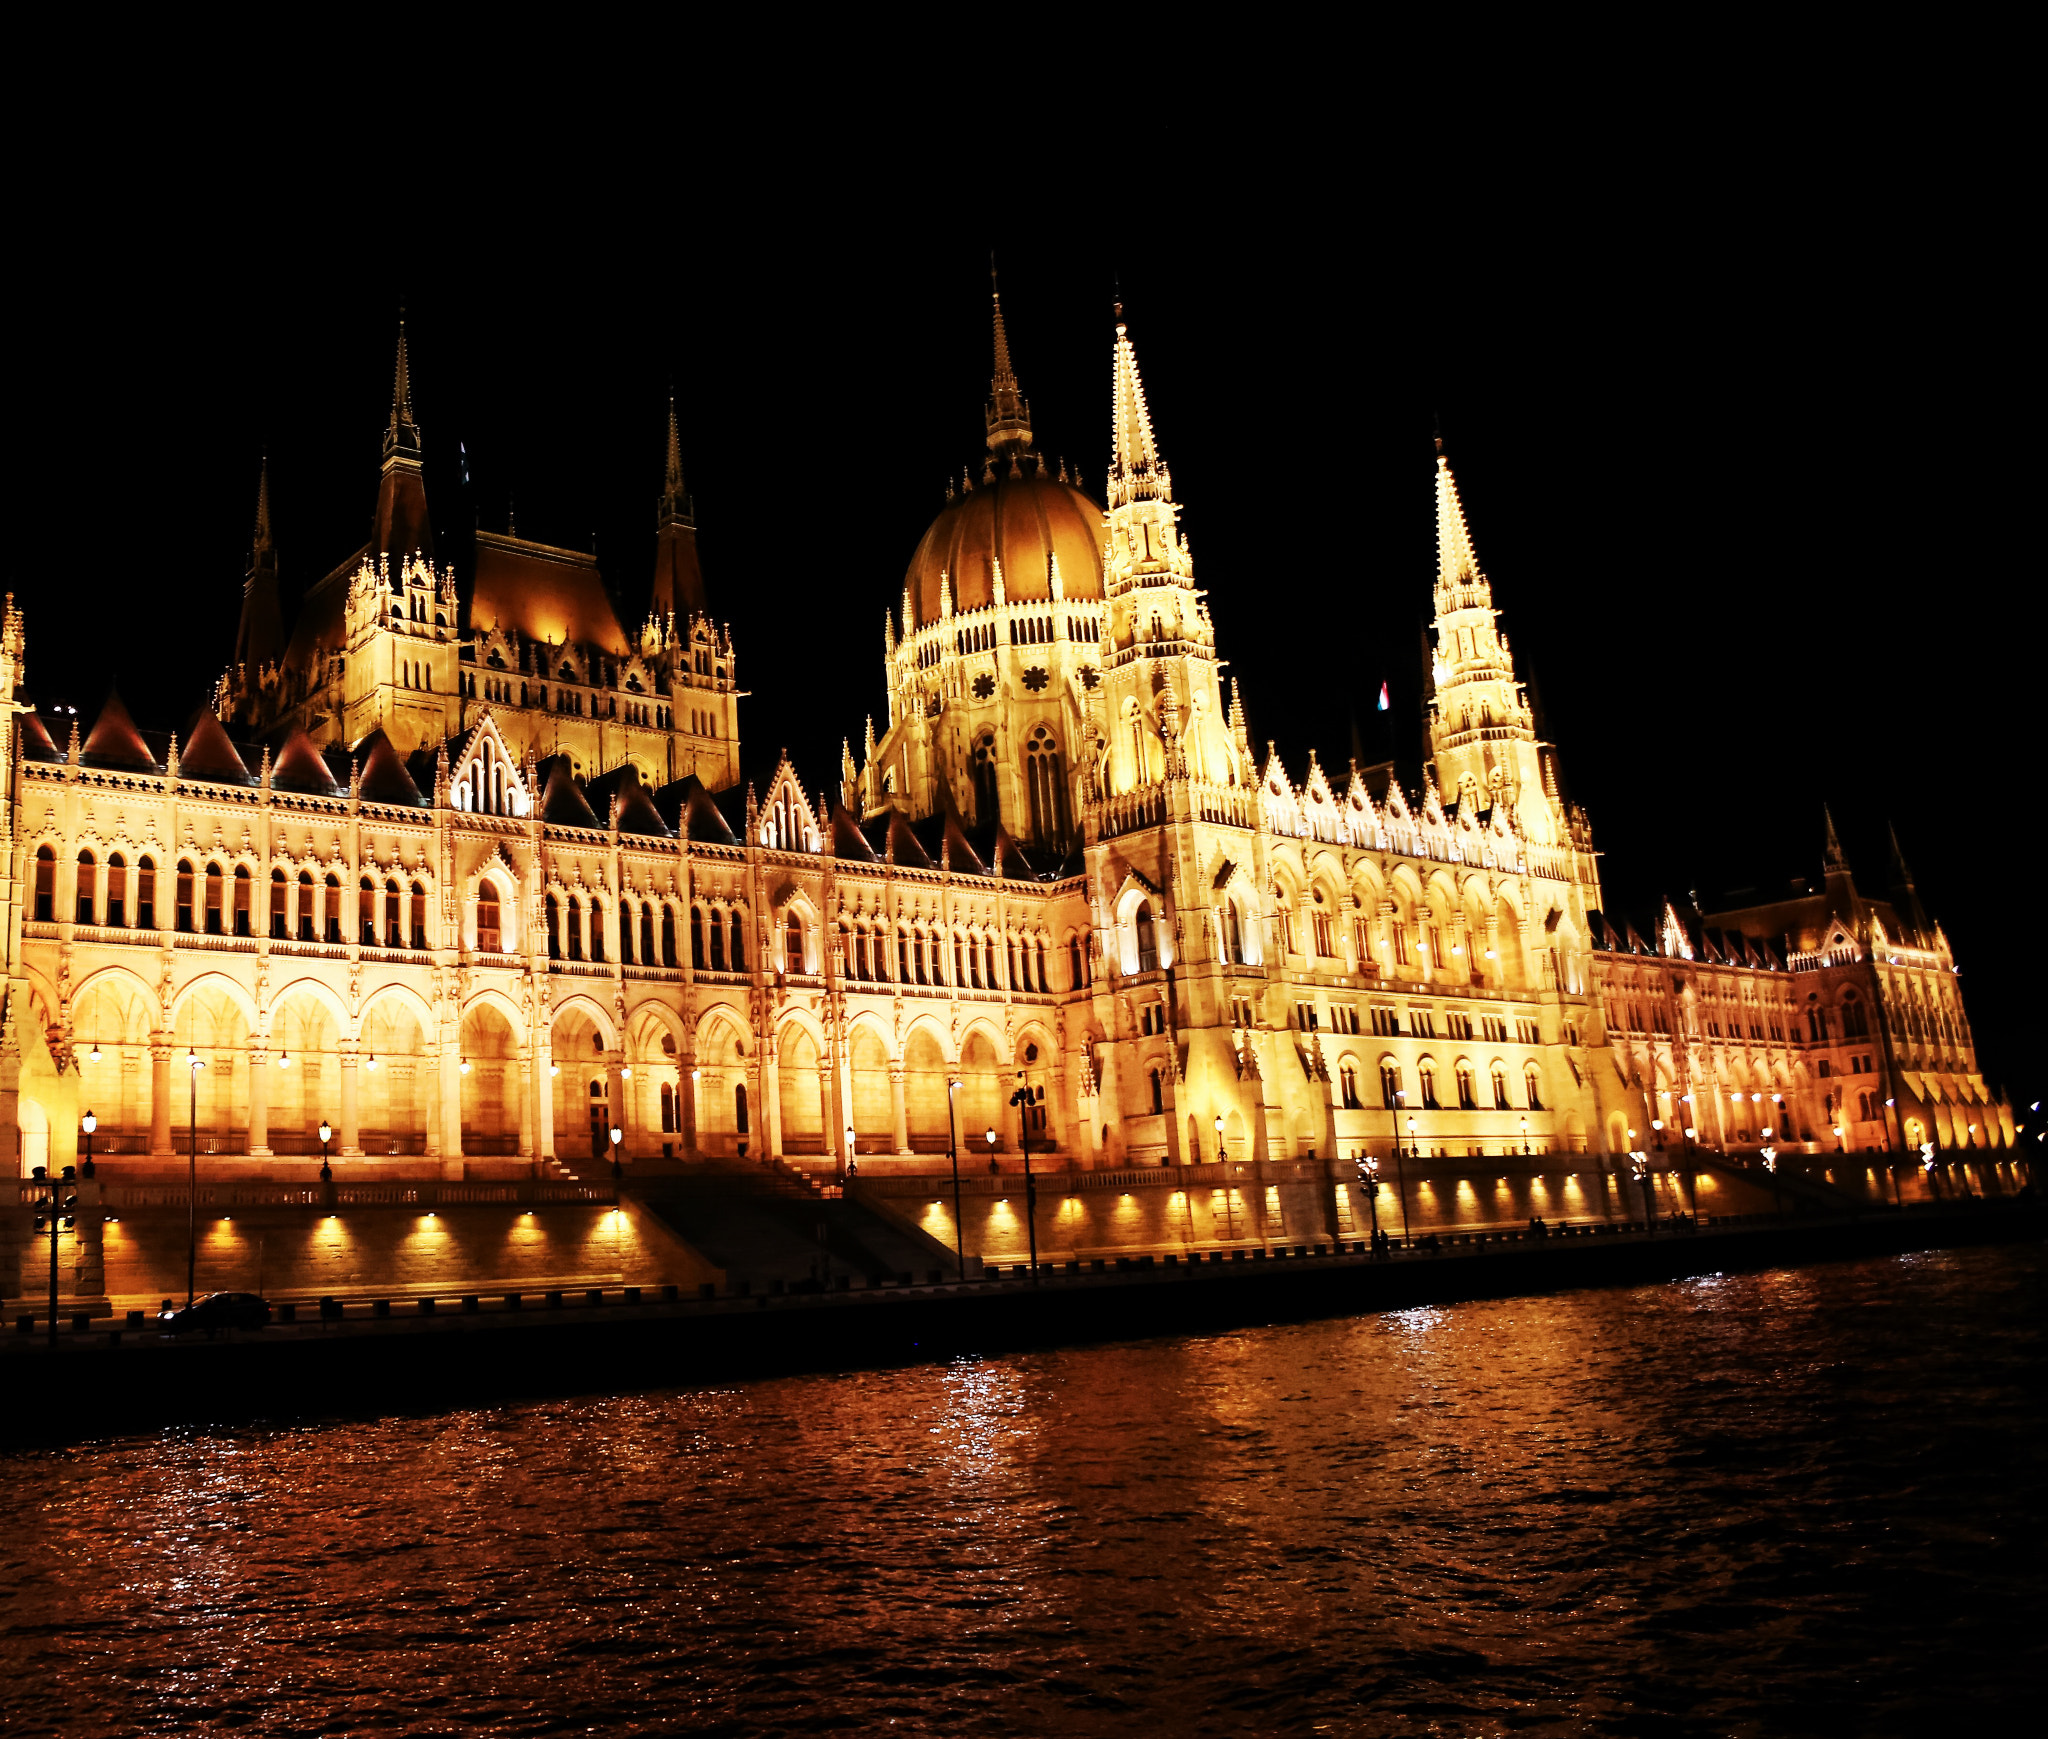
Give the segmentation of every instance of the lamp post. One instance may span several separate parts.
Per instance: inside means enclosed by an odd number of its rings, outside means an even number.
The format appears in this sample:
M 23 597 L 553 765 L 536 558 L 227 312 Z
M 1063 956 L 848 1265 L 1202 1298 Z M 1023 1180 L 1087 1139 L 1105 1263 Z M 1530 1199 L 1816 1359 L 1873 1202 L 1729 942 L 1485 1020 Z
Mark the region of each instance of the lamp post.
M 1697 1128 L 1689 1125 L 1684 1127 L 1686 1178 L 1693 1220 L 1696 1228 L 1700 1219 L 1697 1198 L 1697 1164 L 1694 1151 L 1697 1135 Z
M 1035 1237 L 1035 1178 L 1031 1169 L 1029 1141 L 1030 1124 L 1034 1109 L 1043 1099 L 1045 1089 L 1028 1084 L 1024 1071 L 1018 1071 L 1016 1088 L 1009 1103 L 1019 1111 L 1020 1139 L 1026 1179 L 1027 1224 L 1031 1269 L 1034 1285 L 1039 1284 L 1039 1269 Z
M 1523 1153 L 1525 1157 L 1529 1156 L 1531 1151 L 1529 1143 L 1529 1120 L 1525 1117 L 1520 1120 L 1520 1126 L 1523 1144 Z
M 1650 1178 L 1648 1155 L 1640 1151 L 1634 1151 L 1629 1156 L 1634 1176 L 1642 1188 L 1645 1203 L 1646 1225 L 1646 1234 L 1654 1238 L 1654 1200 Z
M 1226 1227 L 1229 1240 L 1234 1242 L 1235 1238 L 1232 1192 L 1227 1171 L 1227 1151 L 1224 1140 L 1225 1120 L 1220 1114 L 1213 1120 L 1218 1139 L 1219 1164 L 1223 1166 L 1225 1173 L 1222 1183 L 1226 1207 Z
M 332 1127 L 329 1121 L 323 1118 L 318 1128 L 318 1134 L 322 1144 L 322 1165 L 320 1175 L 323 1184 L 332 1183 L 332 1175 L 329 1157 L 329 1147 L 332 1136 Z
M 996 1147 L 998 1140 L 998 1132 L 992 1127 L 988 1127 L 985 1133 L 985 1137 L 989 1153 L 989 1164 L 988 1168 L 992 1175 L 999 1173 L 999 1166 L 996 1157 Z
M 197 1056 L 195 1048 L 188 1046 L 188 1070 L 190 1082 L 188 1120 L 188 1278 L 187 1309 L 194 1303 L 196 1267 L 196 1085 L 199 1072 L 206 1067 L 205 1061 Z
M 81 1125 L 85 1138 L 85 1154 L 80 1174 L 83 1179 L 90 1181 L 95 1177 L 95 1168 L 92 1156 L 92 1140 L 97 1127 L 97 1119 L 92 1110 L 88 1109 L 81 1120 Z
M 964 1281 L 964 1226 L 962 1212 L 955 1094 L 960 1085 L 958 1078 L 948 1078 L 947 1095 L 949 1122 L 949 1155 L 951 1163 L 955 1212 L 956 1253 L 960 1278 Z
M 618 1125 L 610 1125 L 608 1135 L 612 1154 L 611 1173 L 615 1183 L 623 1176 L 622 1166 L 619 1158 L 623 1136 L 623 1129 Z
M 1378 1176 L 1379 1164 L 1378 1159 L 1368 1156 L 1361 1156 L 1357 1162 L 1367 1189 L 1372 1232 L 1372 1248 L 1374 1255 L 1378 1255 L 1379 1228 L 1377 1218 L 1377 1198 L 1380 1188 Z
M 843 1182 L 857 1178 L 856 1135 L 854 1126 L 850 1124 L 845 1127 L 845 1161 Z
M 76 1176 L 74 1167 L 64 1166 L 60 1177 L 51 1177 L 47 1167 L 39 1166 L 34 1169 L 33 1178 L 40 1191 L 47 1192 L 47 1205 L 39 1201 L 33 1229 L 38 1235 L 47 1228 L 50 1240 L 49 1270 L 48 1335 L 53 1351 L 57 1345 L 59 1285 L 58 1236 L 60 1230 L 75 1227 L 77 1199 L 70 1191 Z

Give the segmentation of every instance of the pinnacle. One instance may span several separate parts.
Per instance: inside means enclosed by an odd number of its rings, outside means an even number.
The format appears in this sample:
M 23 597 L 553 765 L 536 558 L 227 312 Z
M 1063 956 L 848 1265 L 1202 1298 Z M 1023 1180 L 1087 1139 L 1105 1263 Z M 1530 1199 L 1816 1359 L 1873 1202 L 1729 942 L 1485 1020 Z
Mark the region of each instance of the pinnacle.
M 1439 550 L 1439 584 L 1453 585 L 1483 582 L 1485 577 L 1478 562 L 1455 481 L 1439 437 L 1437 441 L 1436 478 L 1437 530 Z

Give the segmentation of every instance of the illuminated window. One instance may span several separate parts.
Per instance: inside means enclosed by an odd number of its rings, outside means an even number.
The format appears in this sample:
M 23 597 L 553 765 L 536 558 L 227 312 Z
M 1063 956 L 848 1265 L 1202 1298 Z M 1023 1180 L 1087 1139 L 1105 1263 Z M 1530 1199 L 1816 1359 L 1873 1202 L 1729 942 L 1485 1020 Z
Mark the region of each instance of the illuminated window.
M 118 853 L 111 856 L 108 863 L 106 922 L 111 927 L 126 927 L 126 914 L 127 871 L 123 857 Z
M 221 867 L 217 864 L 209 864 L 206 871 L 205 912 L 205 927 L 208 934 L 223 934 L 224 878 Z
M 315 909 L 315 884 L 310 872 L 301 872 L 298 882 L 297 938 L 305 943 L 317 941 L 317 933 Z
M 497 891 L 493 884 L 486 882 L 480 884 L 477 903 L 477 946 L 481 952 L 499 952 L 501 939 L 500 906 Z
M 269 932 L 272 939 L 288 939 L 288 881 L 282 868 L 273 870 L 270 889 L 269 920 Z
M 137 868 L 136 923 L 139 928 L 154 928 L 156 924 L 155 899 L 156 870 L 152 860 L 146 857 L 139 861 Z
M 95 923 L 97 869 L 95 860 L 90 852 L 81 852 L 78 857 L 75 914 L 75 922 L 89 925 Z

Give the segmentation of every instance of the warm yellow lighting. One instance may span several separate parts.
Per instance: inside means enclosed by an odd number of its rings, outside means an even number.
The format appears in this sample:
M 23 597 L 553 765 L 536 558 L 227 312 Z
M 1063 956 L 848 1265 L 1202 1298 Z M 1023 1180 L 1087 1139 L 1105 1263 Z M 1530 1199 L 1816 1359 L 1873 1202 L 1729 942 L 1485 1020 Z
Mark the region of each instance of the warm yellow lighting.
M 279 1069 L 288 1069 L 291 1065 L 291 1060 L 288 1051 L 281 1051 L 278 1062 Z
M 373 1052 L 366 1057 L 365 1068 L 370 1071 L 374 1071 L 377 1066 L 377 1060 Z

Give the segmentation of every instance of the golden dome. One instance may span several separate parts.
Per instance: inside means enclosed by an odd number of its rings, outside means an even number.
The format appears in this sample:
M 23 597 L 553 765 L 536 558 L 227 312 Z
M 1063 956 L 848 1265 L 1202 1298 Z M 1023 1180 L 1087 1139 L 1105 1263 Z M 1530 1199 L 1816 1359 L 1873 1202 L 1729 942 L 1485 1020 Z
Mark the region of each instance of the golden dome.
M 1072 599 L 1102 599 L 1104 510 L 1079 488 L 1050 474 L 1042 458 L 1023 457 L 1018 476 L 1005 475 L 1007 454 L 998 456 L 996 478 L 956 496 L 927 530 L 909 564 L 905 583 L 916 615 L 906 632 L 939 619 L 942 575 L 952 575 L 954 610 L 963 611 L 989 606 L 994 600 L 992 560 L 1000 559 L 1007 600 L 1043 600 L 1051 597 L 1049 558 L 1057 557 L 1063 596 Z

